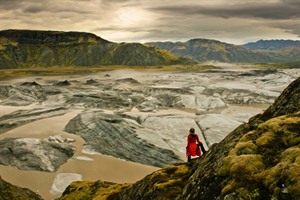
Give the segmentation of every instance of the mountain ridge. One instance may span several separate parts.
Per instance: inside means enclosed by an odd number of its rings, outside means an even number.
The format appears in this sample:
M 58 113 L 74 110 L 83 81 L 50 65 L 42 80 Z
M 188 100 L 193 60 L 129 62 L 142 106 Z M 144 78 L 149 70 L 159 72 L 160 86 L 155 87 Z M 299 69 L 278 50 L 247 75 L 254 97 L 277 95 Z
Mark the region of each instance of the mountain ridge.
M 296 62 L 300 61 L 300 45 L 289 45 L 298 42 L 281 40 L 267 41 L 262 40 L 252 43 L 247 43 L 253 45 L 263 43 L 269 45 L 262 48 L 251 49 L 247 48 L 247 44 L 243 45 L 238 45 L 230 44 L 216 40 L 210 39 L 197 38 L 191 39 L 185 42 L 149 42 L 144 44 L 138 43 L 115 43 L 104 39 L 92 33 L 82 32 L 77 32 L 22 30 L 12 30 L 0 30 L 0 68 L 4 69 L 9 68 L 47 67 L 58 66 L 98 66 L 117 65 L 140 66 L 182 65 L 193 65 L 208 61 L 212 61 L 240 63 L 275 63 Z M 272 48 L 269 44 L 274 46 L 273 42 L 288 43 L 280 48 Z
M 192 60 L 175 56 L 168 52 L 151 47 L 138 43 L 114 43 L 101 38 L 91 33 L 77 32 L 43 31 L 19 30 L 6 30 L 4 31 L 0 31 L 0 68 L 36 67 L 37 66 L 43 67 L 58 66 L 90 66 L 113 65 L 146 66 L 186 64 L 196 64 Z
M 287 46 L 286 49 L 282 48 L 283 49 L 268 50 L 260 51 L 247 48 L 243 45 L 238 45 L 230 44 L 216 40 L 210 39 L 197 38 L 182 42 L 151 42 L 145 43 L 158 48 L 165 49 L 178 56 L 183 56 L 191 58 L 200 62 L 211 61 L 227 62 L 244 63 L 263 63 L 274 62 L 272 63 L 281 62 L 290 62 L 299 61 L 300 46 Z M 293 50 L 289 48 L 294 47 Z
M 243 45 L 241 45 L 251 50 L 277 50 L 292 46 L 299 46 L 300 44 L 300 40 L 286 40 L 280 39 L 266 40 L 262 40 L 262 39 L 255 42 L 250 42 Z

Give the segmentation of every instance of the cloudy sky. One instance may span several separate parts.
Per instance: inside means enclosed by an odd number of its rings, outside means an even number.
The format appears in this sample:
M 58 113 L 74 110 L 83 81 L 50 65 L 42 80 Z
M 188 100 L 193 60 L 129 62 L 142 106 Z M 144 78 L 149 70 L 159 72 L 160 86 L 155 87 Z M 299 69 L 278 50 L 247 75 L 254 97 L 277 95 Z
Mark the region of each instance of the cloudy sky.
M 69 31 L 76 31 L 91 32 L 105 39 L 115 42 L 137 42 L 160 41 L 186 41 L 193 38 L 201 38 L 214 39 L 235 44 L 240 44 L 261 39 L 300 39 L 300 0 L 0 0 L 0 30 L 11 29 L 54 30 Z

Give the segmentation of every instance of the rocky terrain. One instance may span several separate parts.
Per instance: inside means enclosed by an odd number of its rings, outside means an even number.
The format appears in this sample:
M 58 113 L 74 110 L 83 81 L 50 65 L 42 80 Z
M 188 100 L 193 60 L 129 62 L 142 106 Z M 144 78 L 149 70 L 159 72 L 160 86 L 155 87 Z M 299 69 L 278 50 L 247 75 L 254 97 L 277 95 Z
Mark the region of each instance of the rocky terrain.
M 238 127 L 227 136 L 218 144 L 212 146 L 209 151 L 191 166 L 183 163 L 170 166 L 157 171 L 149 175 L 132 185 L 107 183 L 99 181 L 95 182 L 73 182 L 65 191 L 61 199 L 73 199 L 78 197 L 94 199 L 126 200 L 133 199 L 188 199 L 192 200 L 197 199 L 230 199 L 234 200 L 249 199 L 300 199 L 300 194 L 299 190 L 300 180 L 299 167 L 300 165 L 299 160 L 300 156 L 299 152 L 300 108 L 300 77 L 292 83 L 291 83 L 268 109 L 264 112 L 253 117 L 246 123 Z
M 262 70 L 225 66 L 222 70 L 186 71 L 150 71 L 118 70 L 83 76 L 78 75 L 45 77 L 28 77 L 11 80 L 2 81 L 0 87 L 1 108 L 0 133 L 0 165 L 16 166 L 22 170 L 36 170 L 54 172 L 68 159 L 72 157 L 75 150 L 72 146 L 73 140 L 57 138 L 25 138 L 20 133 L 17 137 L 10 137 L 10 132 L 27 124 L 58 116 L 63 116 L 74 111 L 78 113 L 64 125 L 64 131 L 80 136 L 84 141 L 82 152 L 88 156 L 80 160 L 87 163 L 87 170 L 90 162 L 88 155 L 95 154 L 109 155 L 120 159 L 157 167 L 162 167 L 185 161 L 185 154 L 186 138 L 189 128 L 194 127 L 205 145 L 206 150 L 213 148 L 238 126 L 246 122 L 253 116 L 269 106 L 291 82 L 300 76 L 300 71 L 296 69 Z M 186 173 L 185 166 L 178 165 L 180 173 Z M 71 174 L 75 181 L 79 179 L 77 175 Z M 65 188 L 56 188 L 55 191 L 63 191 Z M 270 113 L 279 112 L 277 108 Z M 282 109 L 287 110 L 284 105 Z M 176 170 L 175 168 L 167 172 Z

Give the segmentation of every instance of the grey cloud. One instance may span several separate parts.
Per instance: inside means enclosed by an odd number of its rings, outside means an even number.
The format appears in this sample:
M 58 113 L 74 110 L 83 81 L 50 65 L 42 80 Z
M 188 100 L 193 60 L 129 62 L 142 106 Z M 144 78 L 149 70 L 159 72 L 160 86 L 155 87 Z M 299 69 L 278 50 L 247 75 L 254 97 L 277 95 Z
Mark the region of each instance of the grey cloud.
M 290 33 L 296 35 L 300 38 L 300 21 L 296 21 L 287 20 L 283 21 L 278 21 L 267 24 L 265 25 L 279 28 L 281 29 L 286 31 L 284 32 Z
M 22 1 L 10 0 L 1 0 L 0 6 L 0 10 L 13 10 L 21 6 L 23 2 Z
M 286 4 L 300 6 L 300 1 L 298 0 L 281 0 L 282 2 Z
M 3 3 L 0 4 L 0 10 L 20 11 L 24 13 L 31 14 L 36 14 L 42 12 L 49 12 L 54 13 L 65 12 L 69 12 L 81 14 L 89 14 L 91 11 L 84 6 L 85 4 L 90 3 L 94 3 L 98 1 L 90 0 L 72 0 L 66 1 L 54 0 L 50 1 L 44 0 L 39 0 L 38 2 L 34 1 L 20 0 L 1 0 Z
M 294 5 L 296 4 L 298 5 L 300 4 L 293 1 L 282 3 L 257 3 L 259 2 L 251 3 L 241 3 L 229 5 L 207 6 L 195 5 L 180 5 L 160 6 L 148 8 L 153 11 L 162 12 L 166 14 L 181 15 L 187 16 L 194 15 L 203 15 L 216 17 L 227 18 L 231 18 L 235 17 L 240 18 L 253 18 L 276 19 L 288 19 L 300 17 L 299 7 Z
M 30 6 L 28 7 L 24 9 L 23 8 L 23 12 L 28 13 L 34 13 L 32 14 L 37 13 L 44 11 L 45 9 L 43 7 L 39 6 Z
M 189 0 L 184 1 L 176 0 L 50 0 L 1 0 L 0 8 L 3 29 L 14 28 L 66 30 L 76 30 L 88 32 L 93 32 L 101 36 L 105 35 L 105 39 L 122 41 L 155 40 L 171 40 L 175 41 L 188 39 L 196 37 L 215 38 L 243 38 L 241 40 L 252 39 L 254 34 L 257 39 L 263 38 L 264 34 L 269 36 L 280 37 L 282 33 L 286 32 L 288 36 L 299 36 L 299 0 L 267 0 L 263 1 L 257 0 L 230 0 L 232 1 L 220 0 L 201 1 Z M 146 14 L 141 19 L 146 21 L 137 21 L 134 23 L 128 23 L 120 18 L 120 12 L 136 10 Z M 134 17 L 134 12 L 133 15 L 128 17 Z

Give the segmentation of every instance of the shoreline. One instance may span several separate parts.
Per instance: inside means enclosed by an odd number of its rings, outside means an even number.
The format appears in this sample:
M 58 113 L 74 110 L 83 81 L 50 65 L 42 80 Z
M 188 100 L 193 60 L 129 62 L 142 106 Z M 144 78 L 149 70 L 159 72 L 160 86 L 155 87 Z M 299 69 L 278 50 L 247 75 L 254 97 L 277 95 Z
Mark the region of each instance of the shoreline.
M 44 139 L 50 136 L 61 134 L 63 137 L 70 138 L 77 140 L 72 145 L 76 146 L 76 151 L 73 157 L 68 160 L 67 162 L 60 166 L 56 172 L 51 173 L 47 172 L 18 170 L 16 167 L 0 165 L 1 177 L 12 184 L 29 189 L 39 194 L 46 199 L 51 199 L 59 197 L 62 194 L 51 194 L 51 187 L 56 176 L 61 173 L 74 173 L 82 175 L 82 180 L 89 181 L 94 181 L 98 180 L 119 183 L 133 183 L 141 179 L 145 176 L 155 171 L 159 168 L 123 160 L 109 156 L 97 154 L 98 155 L 87 154 L 82 152 L 82 148 L 84 141 L 81 137 L 74 134 L 70 134 L 63 131 L 64 126 L 69 120 L 77 115 L 78 111 L 72 111 L 74 112 L 66 113 L 65 115 L 47 118 L 35 121 L 16 128 L 0 135 L 0 139 L 11 137 L 36 138 Z M 88 157 L 94 160 L 79 160 L 73 158 L 80 156 Z M 48 124 L 52 124 L 55 123 L 55 126 L 48 127 Z

